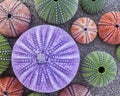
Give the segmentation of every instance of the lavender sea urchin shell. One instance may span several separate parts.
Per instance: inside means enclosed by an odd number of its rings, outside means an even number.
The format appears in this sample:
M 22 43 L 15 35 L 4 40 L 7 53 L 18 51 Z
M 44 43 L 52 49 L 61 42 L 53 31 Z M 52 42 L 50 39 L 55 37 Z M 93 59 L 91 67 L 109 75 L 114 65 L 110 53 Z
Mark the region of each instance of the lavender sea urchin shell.
M 16 37 L 20 35 L 25 31 L 28 29 L 31 17 L 30 14 L 30 12 L 27 7 L 23 4 L 22 3 L 20 0 L 19 1 L 17 0 L 6 0 L 1 3 L 0 4 L 0 33 L 8 37 Z
M 60 28 L 48 25 L 42 25 L 33 28 L 24 33 L 18 40 L 15 44 L 13 49 L 12 58 L 12 63 L 13 69 L 16 75 L 22 84 L 28 88 L 35 91 L 44 93 L 53 92 L 61 89 L 68 85 L 73 79 L 75 76 L 77 72 L 79 65 L 80 57 L 78 48 L 76 44 L 70 35 L 68 35 L 68 33 L 61 29 Z

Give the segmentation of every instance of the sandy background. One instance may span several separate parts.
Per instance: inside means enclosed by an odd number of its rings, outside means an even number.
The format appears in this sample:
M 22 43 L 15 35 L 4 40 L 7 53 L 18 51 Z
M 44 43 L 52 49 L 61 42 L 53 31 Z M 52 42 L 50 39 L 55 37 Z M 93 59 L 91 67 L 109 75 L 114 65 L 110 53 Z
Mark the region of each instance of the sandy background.
M 72 82 L 73 83 L 81 84 L 88 87 L 91 91 L 93 96 L 120 96 L 120 70 L 120 62 L 118 62 L 117 58 L 115 53 L 117 45 L 109 45 L 105 43 L 101 40 L 100 39 L 98 35 L 97 37 L 93 42 L 88 45 L 84 45 L 78 44 L 80 51 L 81 56 L 81 60 L 88 54 L 93 51 L 105 51 L 113 56 L 116 61 L 118 68 L 118 70 L 116 78 L 113 82 L 106 86 L 101 88 L 95 88 L 90 85 L 87 83 L 85 81 L 81 75 L 80 68 L 79 69 L 78 73 L 75 78 Z M 76 14 L 75 15 L 72 19 L 64 24 L 60 25 L 55 25 L 60 27 L 69 33 L 70 33 L 70 29 L 73 22 L 74 21 L 78 18 L 81 17 L 88 17 L 92 19 L 97 23 L 98 23 L 99 18 L 105 13 L 111 11 L 119 11 L 120 9 L 120 0 L 106 0 L 105 3 L 105 7 L 102 11 L 97 14 L 93 15 L 91 15 L 84 13 L 79 4 L 79 7 Z M 38 14 L 36 12 L 34 5 L 34 0 L 20 0 L 30 9 L 31 13 L 32 19 L 30 26 L 30 28 L 39 25 L 44 24 L 48 24 L 48 23 L 43 21 L 43 20 L 39 18 Z M 11 75 L 9 76 L 14 76 L 14 74 L 11 67 L 11 63 L 9 67 L 2 75 L 2 76 L 6 76 Z M 11 47 L 12 47 L 17 39 L 18 38 L 12 39 L 14 38 L 8 38 L 9 43 L 10 41 Z M 32 92 L 25 88 L 24 96 L 28 96 L 26 95 Z M 49 94 L 51 96 L 58 96 L 56 95 L 60 92 L 57 92 Z M 0 0 L 1 1 L 3 0 Z

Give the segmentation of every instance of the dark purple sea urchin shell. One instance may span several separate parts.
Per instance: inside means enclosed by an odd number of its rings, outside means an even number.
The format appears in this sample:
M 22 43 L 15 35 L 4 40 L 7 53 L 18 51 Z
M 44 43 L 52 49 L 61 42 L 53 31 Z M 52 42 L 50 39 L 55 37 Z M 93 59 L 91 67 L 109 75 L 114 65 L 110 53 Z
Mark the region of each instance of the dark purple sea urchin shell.
M 13 69 L 17 77 L 24 86 L 32 90 L 39 92 L 47 93 L 57 91 L 65 87 L 72 81 L 76 74 L 79 67 L 79 63 L 80 59 L 79 52 L 78 48 L 75 42 L 69 34 L 60 28 L 49 25 L 42 25 L 33 28 L 24 33 L 17 41 L 14 46 L 12 56 L 12 63 Z

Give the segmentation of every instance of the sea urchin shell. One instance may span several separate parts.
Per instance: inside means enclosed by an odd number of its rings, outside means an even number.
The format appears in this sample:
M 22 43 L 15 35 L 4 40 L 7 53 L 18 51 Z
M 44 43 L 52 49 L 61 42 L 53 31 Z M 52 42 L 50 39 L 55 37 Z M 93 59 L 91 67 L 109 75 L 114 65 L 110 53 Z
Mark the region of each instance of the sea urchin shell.
M 4 36 L 0 34 L 0 74 L 4 71 L 5 71 L 9 64 L 10 64 L 11 58 L 11 48 L 7 40 Z
M 113 57 L 107 53 L 100 51 L 95 51 L 87 55 L 83 62 L 82 67 L 82 74 L 86 81 L 92 85 L 96 87 L 102 87 L 108 84 L 114 79 L 115 79 L 115 78 L 117 71 L 117 67 L 115 61 Z
M 71 28 L 71 33 L 72 35 L 75 39 L 77 41 L 80 43 L 84 44 L 88 44 L 94 40 L 97 34 L 97 27 L 94 21 L 89 18 L 83 17 L 78 19 L 77 19 L 73 24 Z
M 50 23 L 56 24 L 60 24 L 65 22 L 69 20 L 73 17 L 77 10 L 78 6 L 78 0 L 34 0 L 35 2 L 36 9 L 40 17 L 46 21 Z
M 30 89 L 35 91 L 44 93 L 53 92 L 61 89 L 68 85 L 73 79 L 75 76 L 79 67 L 79 63 L 80 59 L 79 52 L 78 48 L 76 44 L 72 38 L 68 33 L 61 29 L 60 28 L 49 25 L 43 25 L 39 26 L 32 28 L 23 34 L 17 41 L 14 46 L 12 54 L 12 63 L 13 69 L 16 75 L 23 85 Z
M 98 26 L 98 32 L 101 39 L 103 39 L 104 42 L 106 42 L 110 44 L 120 44 L 120 21 L 119 16 L 120 18 L 120 12 L 116 12 L 112 11 L 111 12 L 105 13 L 100 19 Z
M 17 0 L 6 0 L 1 3 L 0 4 L 0 33 L 8 37 L 16 37 L 18 36 L 28 29 L 31 17 L 30 16 L 30 12 L 27 7 L 23 4 L 22 3 L 20 0 L 19 1 Z
M 117 48 L 116 52 L 117 58 L 120 62 L 120 44 Z
M 1 78 L 0 81 L 0 96 L 23 96 L 23 86 L 22 85 L 16 78 L 12 77 L 3 77 L 5 78 Z
M 92 96 L 90 91 L 85 87 L 81 85 L 77 84 L 73 84 L 65 88 L 60 92 L 59 96 Z
M 103 0 L 81 0 L 80 3 L 83 10 L 88 13 L 93 14 L 94 14 L 102 10 L 105 4 L 105 1 Z
M 38 93 L 34 92 L 28 95 L 29 96 L 47 96 L 49 95 Z

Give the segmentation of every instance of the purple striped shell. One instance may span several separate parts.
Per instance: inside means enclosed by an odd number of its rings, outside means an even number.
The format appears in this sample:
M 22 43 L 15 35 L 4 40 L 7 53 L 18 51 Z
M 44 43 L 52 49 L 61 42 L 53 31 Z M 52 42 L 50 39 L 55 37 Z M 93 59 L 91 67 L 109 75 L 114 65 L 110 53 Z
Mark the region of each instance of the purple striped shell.
M 46 93 L 57 91 L 65 87 L 72 81 L 76 74 L 79 67 L 80 57 L 78 48 L 75 42 L 69 34 L 60 28 L 49 25 L 42 25 L 33 28 L 24 33 L 17 41 L 14 46 L 12 56 L 12 63 L 13 69 L 17 77 L 22 84 L 26 87 L 34 91 Z

